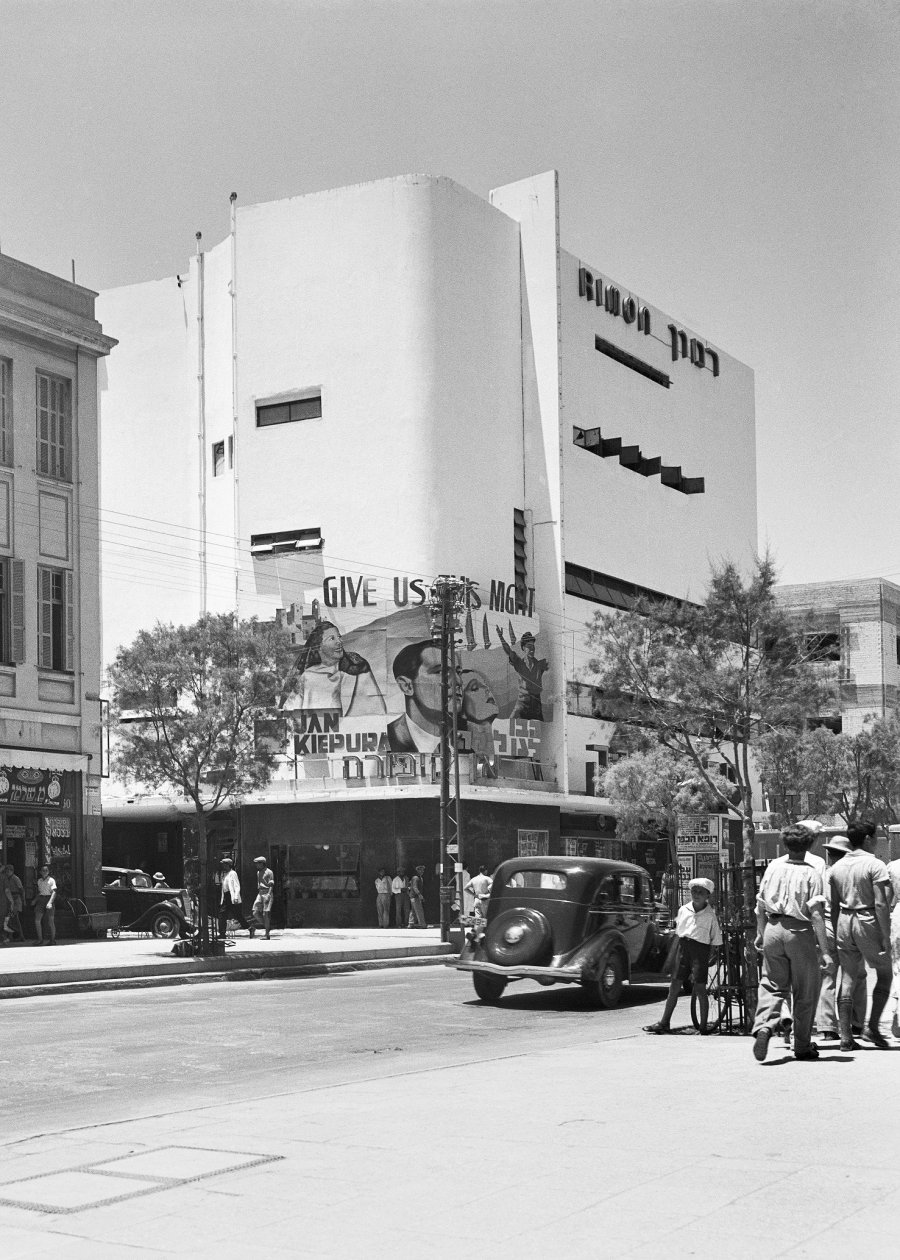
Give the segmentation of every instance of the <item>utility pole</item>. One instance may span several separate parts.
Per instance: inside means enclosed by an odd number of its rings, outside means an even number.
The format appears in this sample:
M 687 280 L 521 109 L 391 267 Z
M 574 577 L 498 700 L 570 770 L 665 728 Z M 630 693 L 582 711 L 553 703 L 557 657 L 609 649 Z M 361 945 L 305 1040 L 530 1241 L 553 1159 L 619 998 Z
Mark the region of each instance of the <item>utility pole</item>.
M 466 607 L 472 583 L 452 575 L 439 575 L 431 586 L 430 603 L 432 638 L 439 644 L 441 660 L 440 817 L 439 843 L 440 853 L 437 865 L 440 877 L 440 922 L 442 943 L 450 940 L 450 910 L 455 886 L 461 916 L 464 903 L 463 893 L 462 826 L 457 729 L 459 696 L 456 636 L 460 630 L 458 618 Z M 450 790 L 451 758 L 453 770 L 453 796 Z

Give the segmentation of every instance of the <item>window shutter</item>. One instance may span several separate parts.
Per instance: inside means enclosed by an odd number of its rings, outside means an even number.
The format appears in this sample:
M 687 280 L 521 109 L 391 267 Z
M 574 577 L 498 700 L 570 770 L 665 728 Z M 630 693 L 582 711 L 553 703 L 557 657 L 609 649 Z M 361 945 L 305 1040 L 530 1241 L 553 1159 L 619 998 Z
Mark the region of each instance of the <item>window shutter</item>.
M 10 603 L 11 659 L 14 664 L 24 663 L 26 658 L 25 639 L 24 561 L 12 559 L 10 565 L 11 605 Z
M 64 583 L 64 669 L 72 673 L 75 668 L 75 627 L 74 604 L 74 574 L 70 571 L 64 571 L 63 575 Z
M 45 668 L 52 668 L 53 664 L 52 617 L 52 571 L 41 566 L 38 570 L 38 666 Z

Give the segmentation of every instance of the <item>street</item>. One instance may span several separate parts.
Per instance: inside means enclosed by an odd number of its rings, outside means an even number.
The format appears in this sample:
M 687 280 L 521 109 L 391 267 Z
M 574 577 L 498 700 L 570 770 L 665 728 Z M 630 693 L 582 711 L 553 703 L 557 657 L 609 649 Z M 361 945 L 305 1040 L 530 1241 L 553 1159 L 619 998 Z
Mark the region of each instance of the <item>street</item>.
M 512 986 L 498 1007 L 478 1003 L 469 977 L 438 965 L 426 968 L 295 980 L 79 995 L 4 1003 L 2 1016 L 6 1033 L 0 1068 L 8 1086 L 0 1111 L 5 1137 L 157 1113 L 161 1108 L 198 1107 L 220 1101 L 224 1089 L 242 1099 L 324 1087 L 515 1054 L 630 1035 L 641 1027 L 645 1005 L 665 991 L 657 986 L 634 988 L 629 1005 L 612 1012 L 590 1011 L 577 988 L 544 989 L 530 983 Z
M 373 1257 L 454 1256 L 474 1248 L 492 1256 L 758 1256 L 761 1235 L 771 1256 L 819 1257 L 848 1246 L 879 1258 L 896 1252 L 898 1052 L 826 1053 L 817 1064 L 796 1064 L 775 1044 L 765 1066 L 753 1062 L 749 1038 L 647 1037 L 640 1029 L 660 1009 L 662 986 L 634 989 L 616 1011 L 592 1011 L 574 989 L 513 988 L 496 1008 L 476 1002 L 469 978 L 441 966 L 307 979 L 32 999 L 4 1003 L 0 1232 L 4 1257 L 212 1255 Z M 853 1092 L 856 1125 L 841 1124 L 839 1106 Z M 672 1026 L 689 1024 L 687 1002 L 681 1001 Z

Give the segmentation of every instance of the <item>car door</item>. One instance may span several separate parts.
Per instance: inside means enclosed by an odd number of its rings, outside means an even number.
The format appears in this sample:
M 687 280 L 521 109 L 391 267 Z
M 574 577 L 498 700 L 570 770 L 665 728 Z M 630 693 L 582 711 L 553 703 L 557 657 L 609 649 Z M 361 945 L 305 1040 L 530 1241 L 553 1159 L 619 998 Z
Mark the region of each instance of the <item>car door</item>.
M 618 928 L 624 938 L 631 965 L 635 965 L 644 951 L 649 925 L 647 908 L 642 902 L 642 887 L 640 874 L 629 872 L 618 872 L 616 877 L 617 895 L 616 917 Z

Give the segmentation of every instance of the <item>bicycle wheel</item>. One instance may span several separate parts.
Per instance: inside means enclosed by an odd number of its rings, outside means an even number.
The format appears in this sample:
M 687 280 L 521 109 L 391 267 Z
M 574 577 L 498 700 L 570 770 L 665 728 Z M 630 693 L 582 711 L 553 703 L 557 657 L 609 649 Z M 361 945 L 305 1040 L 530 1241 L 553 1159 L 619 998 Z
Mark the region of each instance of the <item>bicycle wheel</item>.
M 717 1031 L 722 1021 L 724 1013 L 723 989 L 725 978 L 722 964 L 720 960 L 710 975 L 707 982 L 706 990 L 709 1003 L 709 1013 L 707 1023 L 707 1032 L 711 1033 Z M 699 1031 L 701 1026 L 698 996 L 692 993 L 690 1007 L 691 1019 L 695 1028 Z

